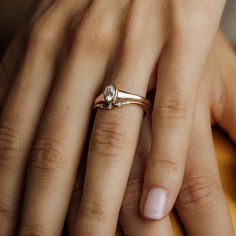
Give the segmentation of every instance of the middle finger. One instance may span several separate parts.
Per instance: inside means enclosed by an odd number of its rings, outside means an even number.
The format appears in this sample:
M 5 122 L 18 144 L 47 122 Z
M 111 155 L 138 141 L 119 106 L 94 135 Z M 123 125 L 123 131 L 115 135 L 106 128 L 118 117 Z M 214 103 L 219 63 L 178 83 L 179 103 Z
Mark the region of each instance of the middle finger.
M 91 109 L 94 95 L 98 89 L 103 78 L 110 55 L 116 43 L 116 34 L 115 30 L 119 27 L 119 20 L 120 8 L 116 7 L 115 13 L 110 18 L 110 12 L 104 10 L 102 17 L 99 12 L 94 12 L 95 5 L 93 3 L 84 15 L 79 25 L 75 28 L 74 41 L 61 75 L 54 85 L 54 86 L 35 146 L 30 164 L 20 231 L 21 235 L 27 235 L 37 233 L 41 235 L 59 235 L 63 225 L 75 178 L 80 155 L 83 149 L 84 143 L 87 133 L 87 129 L 90 118 Z M 100 8 L 104 8 L 103 3 L 99 1 L 96 7 Z M 101 24 L 108 18 L 109 18 L 105 25 Z M 112 35 L 111 37 L 106 37 L 108 33 Z

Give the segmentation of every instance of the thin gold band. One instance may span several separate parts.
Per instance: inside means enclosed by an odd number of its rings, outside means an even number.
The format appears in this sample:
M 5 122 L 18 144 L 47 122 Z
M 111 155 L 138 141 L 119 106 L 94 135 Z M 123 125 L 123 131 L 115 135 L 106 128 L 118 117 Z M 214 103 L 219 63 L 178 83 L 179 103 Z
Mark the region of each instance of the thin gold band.
M 106 86 L 102 94 L 95 99 L 94 105 L 94 109 L 96 108 L 107 109 L 109 110 L 117 108 L 122 106 L 125 105 L 135 104 L 140 106 L 144 109 L 146 113 L 149 113 L 151 109 L 151 104 L 149 100 L 147 98 L 134 94 L 119 90 L 112 84 L 108 84 L 110 85 Z

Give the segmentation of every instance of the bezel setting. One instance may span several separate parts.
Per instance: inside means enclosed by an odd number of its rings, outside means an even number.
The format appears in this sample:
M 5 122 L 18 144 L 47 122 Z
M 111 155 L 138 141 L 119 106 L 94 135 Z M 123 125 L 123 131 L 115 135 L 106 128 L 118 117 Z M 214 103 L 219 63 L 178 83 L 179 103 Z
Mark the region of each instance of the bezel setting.
M 116 99 L 117 95 L 117 90 L 114 84 L 110 84 L 106 86 L 103 92 L 103 96 L 105 100 L 107 103 L 111 103 Z

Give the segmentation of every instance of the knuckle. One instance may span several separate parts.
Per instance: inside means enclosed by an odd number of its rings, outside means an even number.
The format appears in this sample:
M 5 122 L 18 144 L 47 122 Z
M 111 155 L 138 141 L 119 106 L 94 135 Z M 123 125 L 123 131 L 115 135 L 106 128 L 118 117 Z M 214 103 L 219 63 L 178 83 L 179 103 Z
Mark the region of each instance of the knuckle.
M 9 209 L 0 208 L 0 223 L 1 235 L 15 235 L 16 229 L 16 220 L 8 210 Z
M 33 170 L 37 169 L 38 170 L 45 172 L 57 171 L 59 169 L 64 169 L 68 162 L 66 161 L 68 160 L 65 151 L 65 149 L 62 142 L 55 138 L 43 138 L 38 142 L 34 148 L 33 156 L 30 167 Z
M 152 153 L 152 155 L 151 155 L 148 163 L 150 168 L 155 170 L 156 169 L 160 170 L 161 169 L 170 173 L 177 174 L 175 173 L 179 173 L 181 165 L 176 160 L 175 155 L 166 151 L 161 152 L 159 149 L 157 152 Z
M 200 175 L 198 176 L 192 176 L 184 179 L 178 198 L 178 200 L 179 204 L 180 204 L 186 208 L 191 209 L 201 209 L 207 208 L 213 204 L 218 194 L 220 189 L 220 185 L 216 179 L 215 181 L 215 177 L 204 175 Z
M 20 136 L 20 132 L 16 131 L 16 129 L 14 129 L 14 124 L 13 127 L 9 121 L 9 124 L 8 125 L 6 121 L 4 125 L 2 123 L 0 126 L 0 150 L 1 162 L 0 160 L 1 165 L 9 164 L 11 160 L 16 161 L 21 157 L 23 152 L 24 152 L 24 147 L 23 138 L 21 134 Z
M 180 119 L 182 120 L 186 118 L 188 112 L 188 108 L 187 101 L 179 99 L 170 99 L 166 101 L 158 104 L 157 103 L 156 110 L 157 116 L 159 119 L 163 119 L 172 120 Z
M 93 10 L 88 10 L 77 26 L 75 30 L 74 37 L 74 42 L 75 46 L 80 45 L 78 46 L 82 45 L 87 51 L 96 52 L 104 52 L 102 53 L 109 51 L 112 46 L 114 41 L 115 29 L 112 19 L 108 21 L 107 18 L 106 13 L 103 13 L 103 15 L 99 14 Z
M 55 42 L 56 38 L 56 32 L 55 32 L 57 28 L 54 22 L 44 18 L 45 17 L 43 17 L 38 20 L 39 21 L 34 22 L 31 28 L 29 38 L 29 44 L 31 48 L 42 50 L 50 49 Z
M 110 217 L 108 215 L 106 211 L 103 206 L 97 203 L 87 200 L 84 199 L 79 210 L 79 215 L 84 218 L 91 220 L 97 219 L 95 220 L 97 221 L 104 222 L 108 222 Z
M 179 30 L 179 33 L 184 33 L 180 35 L 184 36 L 186 33 L 186 31 L 191 32 L 200 32 L 209 33 L 210 26 L 212 29 L 212 24 L 214 24 L 219 21 L 221 15 L 225 4 L 225 0 L 212 0 L 206 1 L 202 0 L 198 1 L 193 1 L 195 0 L 189 1 L 183 0 L 181 1 L 174 1 L 175 7 L 174 15 L 176 16 L 172 18 L 176 20 L 173 23 L 175 29 Z
M 208 12 L 209 15 L 209 12 L 213 12 L 218 8 L 223 10 L 223 8 L 226 2 L 226 0 L 213 0 L 203 1 L 205 0 L 196 1 L 192 0 L 190 3 L 192 7 L 191 9 L 193 13 L 199 14 L 204 13 L 206 17 Z
M 90 151 L 96 153 L 96 154 L 107 155 L 118 155 L 126 149 L 127 145 L 125 138 L 125 130 L 119 122 L 115 121 L 113 122 L 102 122 L 97 124 L 96 128 L 93 132 L 92 135 L 90 142 Z
M 11 211 L 9 206 L 5 206 L 7 205 L 3 203 L 1 203 L 0 212 L 0 227 L 1 229 L 1 224 L 4 224 L 6 222 L 13 222 L 13 216 L 12 211 Z
M 19 236 L 41 236 L 50 235 L 50 233 L 46 232 L 45 233 L 45 229 L 44 231 L 45 227 L 33 226 L 29 225 L 25 225 L 25 227 L 24 225 L 20 231 Z

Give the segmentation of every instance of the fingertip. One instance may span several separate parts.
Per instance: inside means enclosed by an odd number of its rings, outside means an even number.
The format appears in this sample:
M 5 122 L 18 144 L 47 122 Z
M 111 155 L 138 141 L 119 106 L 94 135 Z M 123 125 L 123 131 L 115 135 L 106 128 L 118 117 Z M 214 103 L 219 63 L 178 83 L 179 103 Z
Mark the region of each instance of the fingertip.
M 168 193 L 166 189 L 158 187 L 154 187 L 149 190 L 146 195 L 145 200 L 142 201 L 141 206 L 141 212 L 142 216 L 146 219 L 153 220 L 161 220 L 166 217 L 167 213 L 167 211 Z

